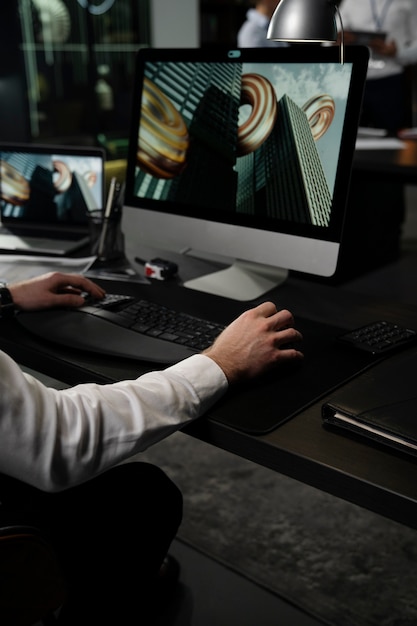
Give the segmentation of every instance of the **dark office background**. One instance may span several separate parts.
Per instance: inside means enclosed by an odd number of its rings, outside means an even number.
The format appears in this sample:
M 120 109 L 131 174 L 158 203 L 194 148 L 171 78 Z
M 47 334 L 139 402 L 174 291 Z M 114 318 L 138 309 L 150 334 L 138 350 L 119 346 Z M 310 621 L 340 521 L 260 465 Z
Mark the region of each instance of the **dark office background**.
M 150 0 L 49 0 L 48 5 L 52 20 L 42 13 L 42 0 L 7 0 L 0 3 L 0 140 L 101 145 L 106 147 L 108 158 L 126 157 L 135 52 L 139 47 L 151 45 Z M 200 0 L 200 45 L 206 47 L 221 44 L 235 46 L 238 29 L 244 21 L 247 10 L 254 4 L 251 0 Z M 416 80 L 414 67 L 410 71 L 410 123 L 415 124 Z M 90 3 L 91 11 L 86 8 Z
M 91 2 L 91 11 L 87 10 L 87 0 L 49 0 L 47 14 L 43 13 L 41 0 L 19 0 L 15 2 L 2 2 L 0 8 L 0 138 L 4 140 L 102 143 L 111 151 L 123 150 L 129 125 L 131 91 L 134 69 L 134 58 L 137 48 L 150 43 L 149 0 L 108 0 L 98 3 Z

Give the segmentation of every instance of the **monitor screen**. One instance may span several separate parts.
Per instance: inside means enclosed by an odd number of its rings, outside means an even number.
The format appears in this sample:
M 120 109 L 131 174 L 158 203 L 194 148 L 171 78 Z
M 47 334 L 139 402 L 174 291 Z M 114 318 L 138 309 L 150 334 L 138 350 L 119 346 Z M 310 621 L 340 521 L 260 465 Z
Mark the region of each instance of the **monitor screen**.
M 275 49 L 209 50 L 199 49 L 177 50 L 145 49 L 138 53 L 126 188 L 126 206 L 141 210 L 137 236 L 171 249 L 210 253 L 230 258 L 230 269 L 219 276 L 206 277 L 190 286 L 241 299 L 257 297 L 257 282 L 259 294 L 265 291 L 290 269 L 322 276 L 332 276 L 336 269 L 344 218 L 352 161 L 368 58 L 368 49 L 357 47 L 347 48 L 345 62 L 340 64 L 338 47 L 296 45 Z

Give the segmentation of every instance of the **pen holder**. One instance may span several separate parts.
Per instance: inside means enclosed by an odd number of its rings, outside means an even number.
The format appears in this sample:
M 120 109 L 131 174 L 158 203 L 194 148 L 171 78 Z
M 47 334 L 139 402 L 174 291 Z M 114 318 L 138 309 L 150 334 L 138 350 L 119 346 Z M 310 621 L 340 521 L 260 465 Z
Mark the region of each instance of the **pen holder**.
M 115 215 L 104 218 L 102 211 L 94 211 L 89 215 L 90 233 L 90 246 L 91 254 L 98 257 L 99 261 L 108 261 L 120 259 L 125 257 L 124 240 L 124 236 L 121 227 L 121 214 Z

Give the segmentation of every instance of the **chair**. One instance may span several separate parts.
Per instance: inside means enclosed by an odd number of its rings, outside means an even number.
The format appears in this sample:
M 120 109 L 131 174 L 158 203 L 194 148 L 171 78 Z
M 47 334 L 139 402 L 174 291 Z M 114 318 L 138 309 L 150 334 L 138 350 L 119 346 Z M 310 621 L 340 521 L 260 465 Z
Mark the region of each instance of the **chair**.
M 55 613 L 64 602 L 66 598 L 66 584 L 58 560 L 52 547 L 38 529 L 32 526 L 11 524 L 0 526 L 0 625 L 5 626 L 30 626 L 38 623 L 48 626 L 55 623 Z

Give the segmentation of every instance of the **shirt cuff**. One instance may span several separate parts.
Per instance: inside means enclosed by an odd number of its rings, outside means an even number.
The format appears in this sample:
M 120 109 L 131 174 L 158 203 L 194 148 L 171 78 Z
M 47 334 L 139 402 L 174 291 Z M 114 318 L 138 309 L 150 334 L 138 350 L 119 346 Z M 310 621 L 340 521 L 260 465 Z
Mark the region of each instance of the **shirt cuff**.
M 224 395 L 229 386 L 227 378 L 223 371 L 214 360 L 207 356 L 202 354 L 196 354 L 168 368 L 166 372 L 171 372 L 177 375 L 183 376 L 193 387 L 201 402 L 203 410 L 208 408 Z

